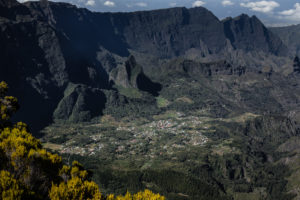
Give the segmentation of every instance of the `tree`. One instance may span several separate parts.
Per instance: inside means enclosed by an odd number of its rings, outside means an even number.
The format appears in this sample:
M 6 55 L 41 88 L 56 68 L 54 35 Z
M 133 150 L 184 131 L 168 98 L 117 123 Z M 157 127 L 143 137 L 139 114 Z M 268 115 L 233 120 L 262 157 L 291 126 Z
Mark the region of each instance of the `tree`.
M 101 193 L 100 193 L 97 185 L 93 182 L 88 181 L 88 172 L 84 169 L 82 165 L 76 161 L 74 161 L 71 167 L 64 165 L 60 171 L 59 173 L 63 180 L 59 185 L 53 185 L 50 192 L 50 198 L 53 200 L 87 200 L 85 199 L 93 200 L 97 200 L 101 199 Z
M 0 172 L 0 195 L 1 193 L 0 199 L 7 200 L 12 199 L 16 200 L 20 200 L 24 197 L 24 191 L 17 180 L 13 178 L 11 174 L 8 172 L 3 170 L 1 171 Z
M 151 191 L 146 189 L 146 190 L 136 193 L 138 194 L 133 194 L 133 195 L 128 192 L 127 192 L 125 196 L 118 196 L 116 197 L 112 194 L 107 197 L 107 200 L 165 200 L 165 197 L 160 195 L 161 194 L 156 194 Z
M 8 86 L 4 81 L 0 82 L 0 129 L 8 125 L 9 120 L 13 113 L 14 113 L 18 110 L 19 106 L 18 103 L 17 98 L 10 96 L 5 96 L 7 92 L 8 88 Z

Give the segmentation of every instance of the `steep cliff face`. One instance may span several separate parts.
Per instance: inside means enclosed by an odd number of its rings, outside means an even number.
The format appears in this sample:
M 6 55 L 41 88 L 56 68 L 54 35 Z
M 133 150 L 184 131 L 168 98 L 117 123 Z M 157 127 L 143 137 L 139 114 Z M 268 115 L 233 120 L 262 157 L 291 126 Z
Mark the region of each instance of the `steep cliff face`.
M 225 45 L 225 36 L 222 31 L 222 23 L 210 12 L 204 8 L 195 8 L 191 9 L 181 8 L 174 8 L 172 9 L 166 9 L 154 11 L 130 13 L 111 14 L 113 26 L 117 28 L 118 32 L 122 34 L 129 48 L 145 53 L 168 58 L 182 55 L 191 48 L 200 48 L 201 44 L 201 40 L 209 49 L 210 53 L 218 53 Z
M 0 41 L 1 45 L 0 56 L 0 79 L 8 82 L 11 88 L 12 93 L 16 93 L 20 103 L 28 106 L 22 108 L 16 117 L 24 118 L 31 112 L 30 118 L 27 118 L 27 122 L 36 125 L 44 126 L 51 118 L 51 113 L 61 95 L 59 88 L 63 86 L 68 80 L 68 76 L 66 70 L 65 59 L 60 48 L 59 42 L 56 31 L 46 22 L 37 20 L 32 16 L 30 10 L 26 7 L 16 2 L 16 1 L 6 1 L 0 8 L 6 12 L 0 12 Z
M 93 87 L 108 88 L 108 75 L 102 67 L 100 63 L 94 63 L 75 49 L 65 34 L 54 27 L 55 21 L 52 11 L 49 6 L 50 2 L 42 1 L 37 4 L 39 7 L 27 7 L 12 0 L 1 2 L 0 7 L 4 12 L 0 12 L 0 41 L 1 45 L 0 56 L 0 79 L 6 81 L 12 89 L 11 91 L 16 94 L 21 104 L 26 106 L 22 107 L 16 118 L 21 118 L 26 119 L 28 123 L 33 124 L 33 127 L 40 126 L 42 127 L 51 121 L 53 112 L 61 98 L 66 87 L 69 82 L 86 84 Z M 31 117 L 27 118 L 29 112 Z
M 244 14 L 234 18 L 228 18 L 223 21 L 224 27 L 224 32 L 226 36 L 231 42 L 231 43 L 235 49 L 242 49 L 247 52 L 252 51 L 256 51 L 269 52 L 272 54 L 279 56 L 287 56 L 288 52 L 287 48 L 278 37 L 268 30 L 256 16 L 250 17 Z
M 142 53 L 149 54 L 162 58 L 169 58 L 184 55 L 191 49 L 196 49 L 205 55 L 221 53 L 228 45 L 227 39 L 235 49 L 247 51 L 263 51 L 275 55 L 286 56 L 286 47 L 277 36 L 271 32 L 255 17 L 249 17 L 245 15 L 220 21 L 208 10 L 201 7 L 189 9 L 183 8 L 177 8 L 129 13 L 93 13 L 85 9 L 78 9 L 74 6 L 63 3 L 46 3 L 39 3 L 34 2 L 25 4 L 30 8 L 32 13 L 46 19 L 58 30 L 65 34 L 73 47 L 82 54 L 91 59 L 95 58 L 95 53 L 101 47 L 121 56 L 129 56 L 128 50 L 133 50 Z

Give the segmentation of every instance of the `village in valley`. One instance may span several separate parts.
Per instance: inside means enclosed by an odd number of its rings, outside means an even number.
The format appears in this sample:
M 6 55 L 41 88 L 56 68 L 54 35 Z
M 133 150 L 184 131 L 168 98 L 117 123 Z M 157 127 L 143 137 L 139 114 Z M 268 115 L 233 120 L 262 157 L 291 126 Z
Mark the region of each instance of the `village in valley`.
M 44 131 L 45 135 L 42 139 L 45 147 L 61 154 L 74 154 L 82 156 L 100 156 L 109 153 L 117 157 L 130 156 L 137 155 L 152 158 L 163 155 L 172 156 L 177 151 L 187 150 L 191 147 L 201 147 L 206 145 L 209 141 L 208 135 L 215 131 L 209 125 L 209 119 L 204 117 L 186 116 L 181 112 L 174 112 L 159 116 L 154 121 L 141 120 L 136 122 L 123 120 L 117 123 L 111 116 L 103 116 L 100 123 L 78 124 L 76 126 L 67 124 L 63 127 L 60 125 L 47 127 Z

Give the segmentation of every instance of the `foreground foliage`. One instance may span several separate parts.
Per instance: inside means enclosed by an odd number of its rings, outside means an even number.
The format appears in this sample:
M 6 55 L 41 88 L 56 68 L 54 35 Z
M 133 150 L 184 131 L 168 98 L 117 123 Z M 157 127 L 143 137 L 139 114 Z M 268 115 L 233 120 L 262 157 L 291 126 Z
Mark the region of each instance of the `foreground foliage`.
M 116 197 L 112 194 L 107 197 L 107 200 L 165 200 L 165 198 L 164 197 L 159 195 L 160 194 L 155 194 L 149 190 L 145 190 L 144 192 L 138 192 L 138 193 L 133 195 L 128 192 L 127 192 L 125 196 L 118 196 Z
M 5 97 L 8 87 L 6 83 L 0 82 L 0 112 L 1 116 L 0 121 L 0 199 L 12 200 L 25 199 L 47 199 L 58 200 L 103 199 L 107 198 L 102 196 L 96 183 L 90 180 L 90 173 L 84 169 L 82 165 L 75 160 L 71 166 L 63 165 L 62 158 L 56 154 L 53 154 L 43 149 L 40 141 L 31 135 L 26 124 L 20 122 L 13 124 L 9 121 L 10 117 L 17 111 L 19 106 L 15 97 Z M 107 199 L 114 200 L 124 199 L 149 200 L 162 200 L 165 198 L 148 190 L 144 192 L 140 192 L 134 195 L 127 193 L 124 197 L 120 196 L 116 197 L 113 195 L 108 196 Z

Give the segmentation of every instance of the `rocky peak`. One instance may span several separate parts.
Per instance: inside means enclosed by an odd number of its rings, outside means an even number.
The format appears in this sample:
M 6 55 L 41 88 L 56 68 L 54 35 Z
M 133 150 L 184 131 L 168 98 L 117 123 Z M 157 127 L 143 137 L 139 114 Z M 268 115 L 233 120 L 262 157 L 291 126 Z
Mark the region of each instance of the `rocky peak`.
M 134 57 L 134 56 L 131 55 L 125 63 L 126 71 L 127 71 L 128 79 L 130 80 L 132 73 L 137 67 L 138 66 Z M 137 71 L 141 71 L 141 67 L 140 70 Z
M 127 57 L 129 58 L 125 61 L 124 65 L 117 68 L 113 70 L 111 74 L 111 78 L 116 84 L 126 88 L 137 88 L 137 82 L 136 80 L 139 75 L 139 74 L 143 73 L 142 67 L 136 63 L 135 57 L 131 55 L 131 56 Z
M 250 17 L 245 14 L 243 14 L 235 18 L 226 18 L 223 22 L 224 28 L 224 32 L 227 38 L 231 41 L 232 45 L 235 49 L 242 49 L 246 51 L 246 52 L 251 51 L 262 51 L 271 53 L 279 56 L 283 56 L 287 55 L 287 48 L 282 42 L 279 37 L 275 35 L 265 27 L 263 23 L 255 16 Z
M 141 66 L 136 62 L 135 57 L 131 55 L 127 60 L 124 65 L 114 69 L 111 73 L 111 78 L 114 82 L 115 84 L 125 88 L 134 88 L 143 91 L 145 91 L 155 96 L 157 96 L 159 91 L 161 90 L 161 85 L 153 82 L 144 74 L 142 66 Z

